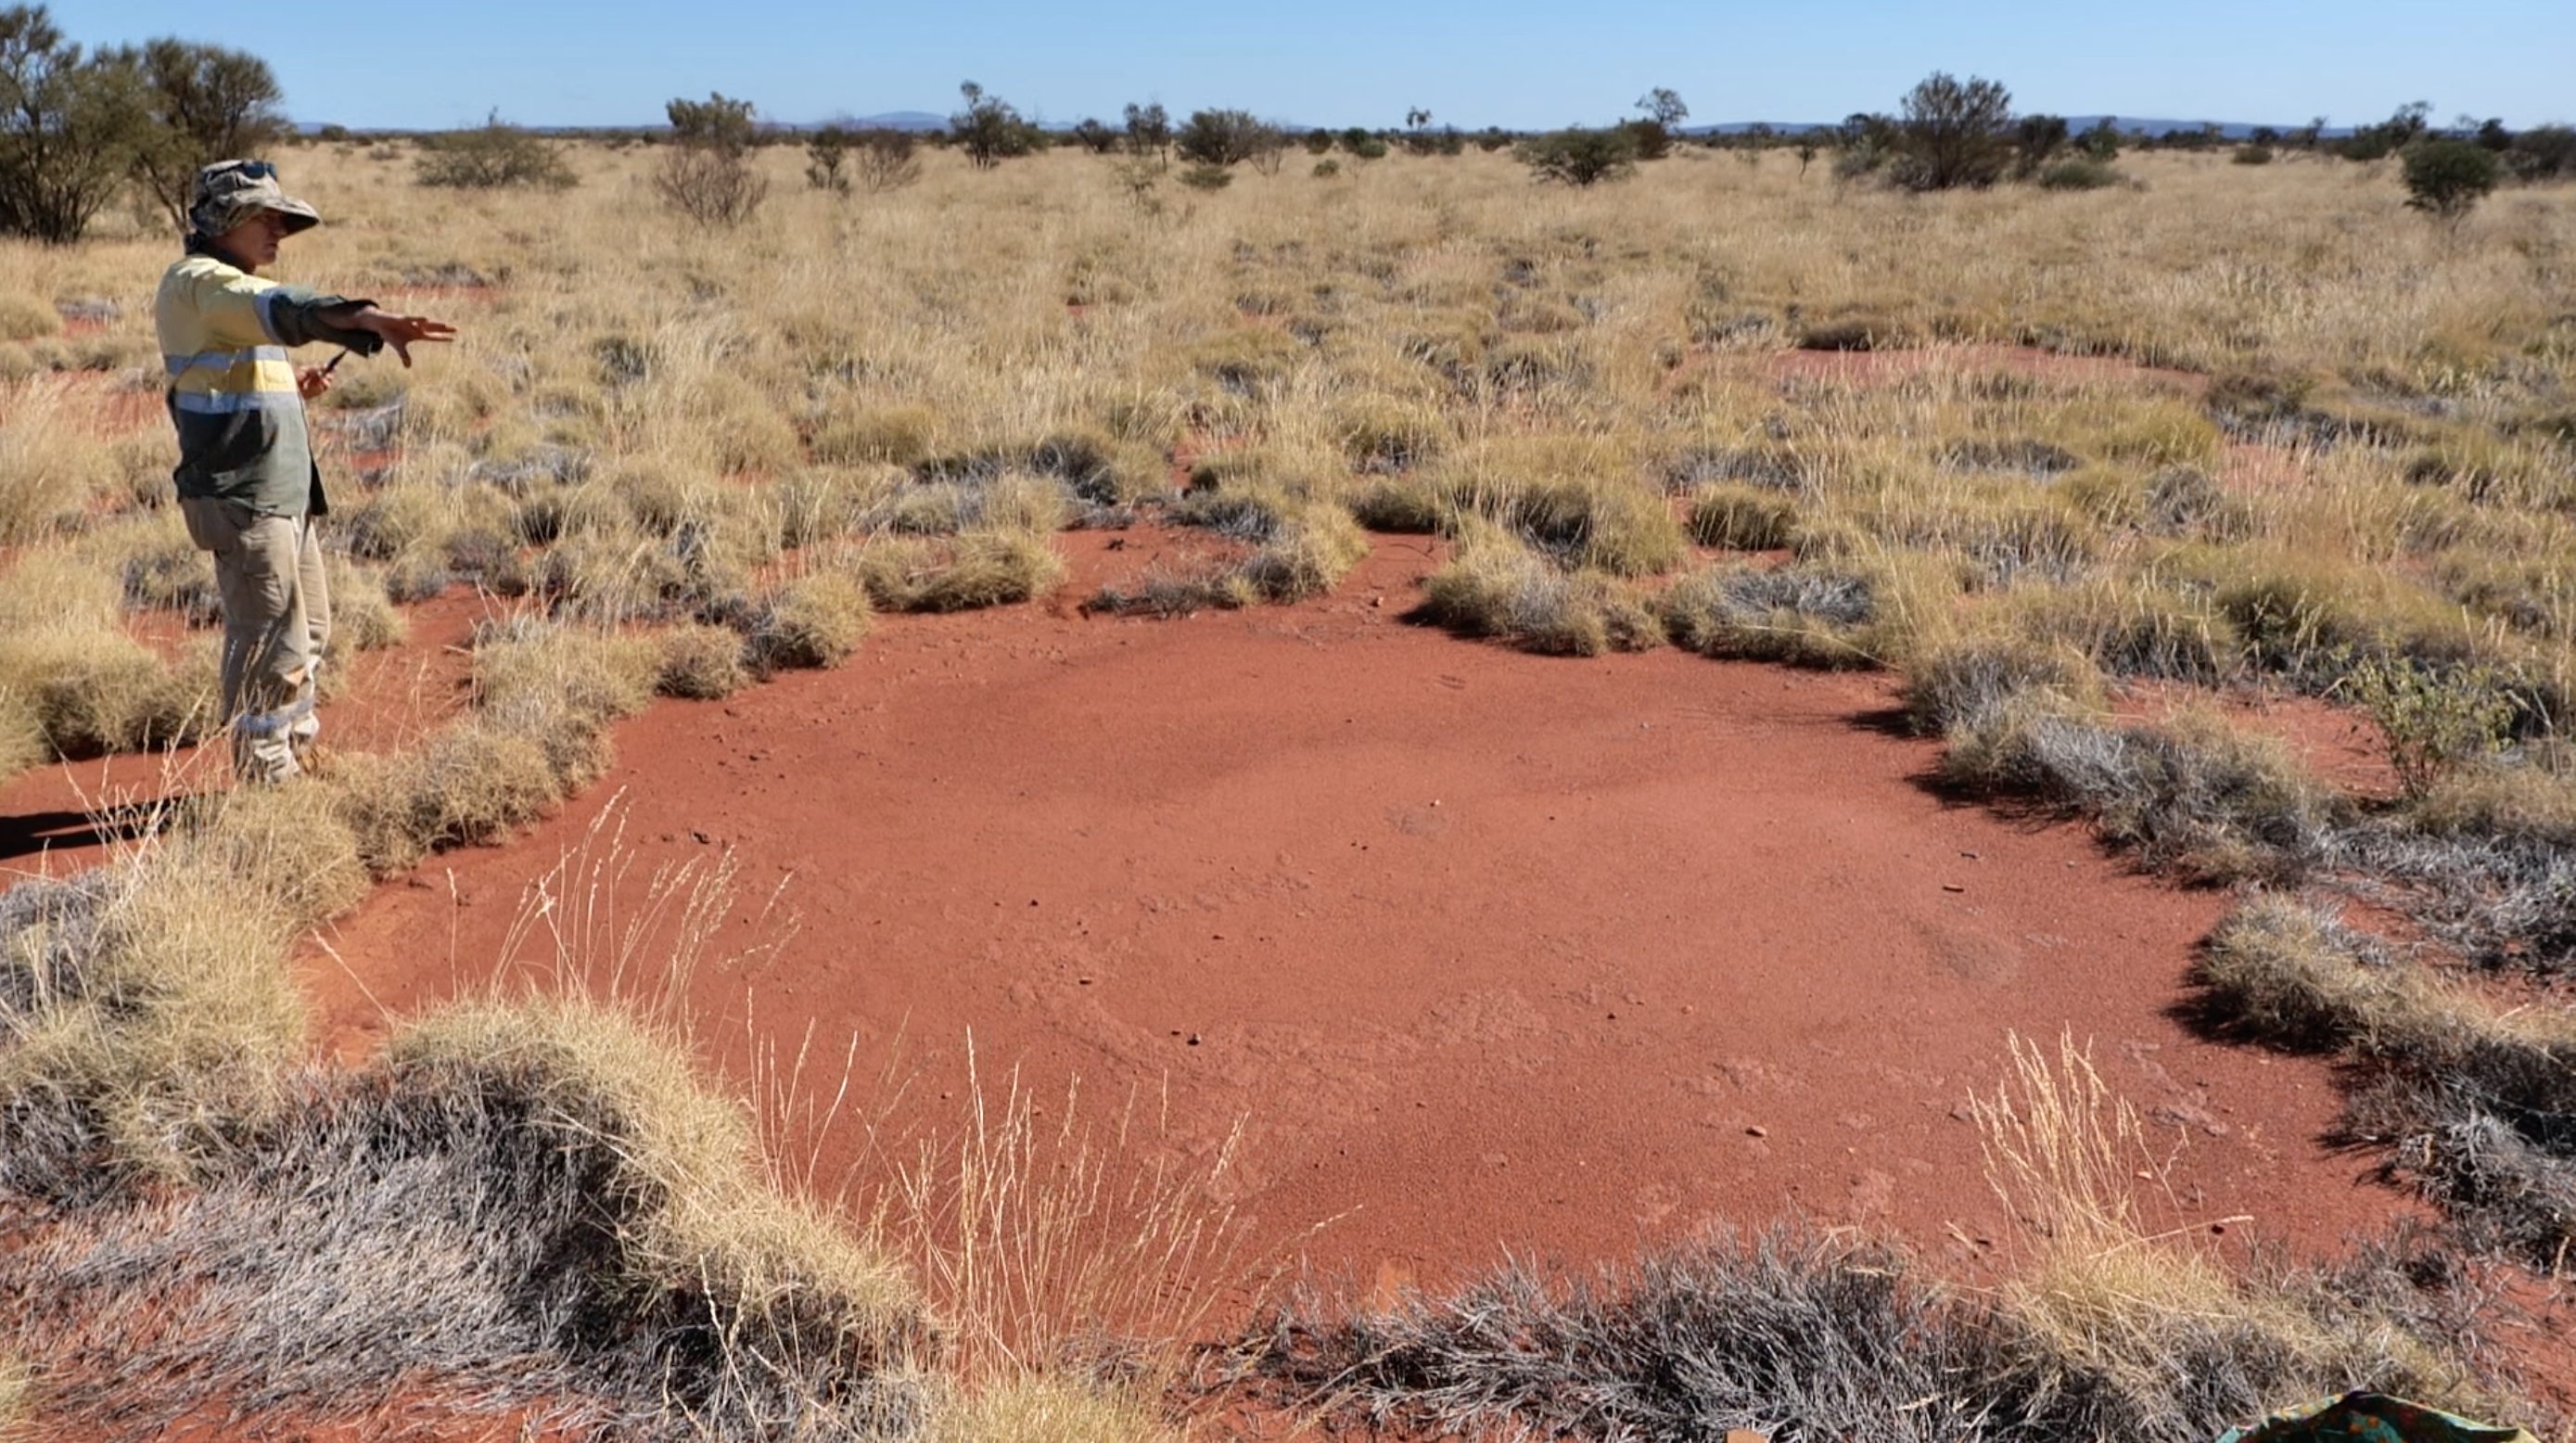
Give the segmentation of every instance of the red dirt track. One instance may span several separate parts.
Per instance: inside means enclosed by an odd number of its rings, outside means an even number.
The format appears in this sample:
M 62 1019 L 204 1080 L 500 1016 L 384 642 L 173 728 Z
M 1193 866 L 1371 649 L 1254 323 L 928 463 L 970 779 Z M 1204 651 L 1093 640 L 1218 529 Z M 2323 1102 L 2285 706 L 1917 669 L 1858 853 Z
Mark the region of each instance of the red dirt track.
M 309 956 L 305 971 L 339 1046 L 358 1052 L 384 1021 L 490 974 L 523 894 L 616 805 L 638 877 L 660 862 L 731 852 L 750 914 L 778 882 L 802 925 L 784 947 L 698 980 L 716 1048 L 740 1060 L 745 1006 L 788 1054 L 810 1025 L 836 1076 L 844 1038 L 858 1036 L 861 1081 L 898 1054 L 916 1127 L 962 1117 L 969 1030 L 988 1093 L 1012 1065 L 1050 1103 L 1078 1076 L 1090 1111 L 1169 1096 L 1168 1156 L 1209 1157 L 1238 1118 L 1248 1141 L 1232 1194 L 1270 1240 L 1335 1220 L 1301 1246 L 1325 1275 L 1443 1282 L 1517 1247 L 1577 1262 L 1607 1261 L 1717 1219 L 1756 1226 L 1787 1213 L 1898 1230 L 1962 1276 L 2010 1243 L 1963 1103 L 2007 1072 L 2006 1035 L 2089 1040 L 2104 1076 L 2154 1123 L 2182 1220 L 2326 1248 L 2404 1206 L 2318 1142 L 2336 1106 L 2325 1065 L 2199 1041 L 2171 1017 L 2193 949 L 2225 902 L 2134 876 L 2070 825 L 2037 826 L 1946 802 L 1921 785 L 1938 747 L 1888 731 L 1889 683 L 1658 653 L 1580 661 L 1532 657 L 1401 623 L 1431 545 L 1395 537 L 1324 602 L 1166 621 L 1084 618 L 1068 601 L 1149 564 L 1157 538 L 1067 535 L 1078 578 L 1054 604 L 943 618 L 888 618 L 842 670 L 790 675 L 721 703 L 663 704 L 621 728 L 612 776 L 523 841 L 453 854 L 378 894 Z M 744 950 L 770 934 L 742 915 L 718 945 Z M 820 1143 L 826 1173 L 855 1154 L 847 1127 Z

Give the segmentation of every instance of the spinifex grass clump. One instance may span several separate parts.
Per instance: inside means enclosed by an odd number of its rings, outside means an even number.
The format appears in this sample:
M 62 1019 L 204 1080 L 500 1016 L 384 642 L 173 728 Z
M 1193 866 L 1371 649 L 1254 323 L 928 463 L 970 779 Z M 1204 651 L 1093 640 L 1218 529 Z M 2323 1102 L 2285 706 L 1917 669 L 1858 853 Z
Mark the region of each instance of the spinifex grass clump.
M 2331 908 L 2281 897 L 2255 897 L 2241 906 L 2212 934 L 2198 969 L 2203 1008 L 2214 1023 L 2292 1048 L 2341 1053 L 2362 1082 L 2346 1107 L 2349 1135 L 2387 1147 L 2386 1173 L 2413 1181 L 2470 1241 L 2558 1272 L 2576 1245 L 2576 1149 L 2566 1123 L 2576 1112 L 2576 1025 L 2552 1007 L 2503 1009 L 2470 991 L 2436 979 L 2380 942 L 2345 926 Z
M 1588 656 L 1611 650 L 1643 650 L 1664 644 L 1663 626 L 1643 598 L 1615 577 L 1596 571 L 1567 571 L 1504 528 L 1470 514 L 1459 519 L 1455 552 L 1450 562 L 1424 583 L 1423 617 L 1466 635 L 1496 638 L 1541 654 Z
M 400 1033 L 383 1062 L 350 1076 L 296 1076 L 267 1120 L 236 1125 L 223 1151 L 203 1157 L 195 1186 L 173 1193 L 121 1192 L 74 1213 L 38 1214 L 0 1270 L 11 1341 L 49 1377 L 125 1379 L 119 1388 L 66 1388 L 48 1400 L 49 1415 L 117 1439 L 155 1437 L 176 1419 L 212 1406 L 273 1422 L 374 1424 L 405 1412 L 520 1413 L 535 1422 L 650 1439 L 872 1438 L 912 1434 L 923 1422 L 923 1371 L 937 1360 L 936 1333 L 897 1269 L 770 1184 L 739 1109 L 696 1085 L 684 1051 L 624 1018 L 576 1005 L 529 1005 L 451 1011 Z
M 2366 1254 L 2343 1268 L 2262 1271 L 2240 1282 L 2187 1244 L 2146 1234 L 2130 1195 L 2139 1169 L 2154 1170 L 2135 1121 L 2070 1044 L 2057 1059 L 2015 1046 L 2015 1077 L 1978 1106 L 1996 1182 L 2036 1254 L 2030 1271 L 1996 1295 L 1959 1294 L 1919 1276 L 1901 1251 L 1849 1235 L 1778 1230 L 1748 1241 L 1720 1231 L 1589 1277 L 1556 1276 L 1517 1262 L 1444 1298 L 1410 1295 L 1388 1310 L 1339 1313 L 1313 1301 L 1275 1313 L 1243 1346 L 1251 1375 L 1273 1399 L 1354 1423 L 1435 1433 L 1623 1437 L 1683 1443 L 1744 1429 L 1772 1438 L 1838 1437 L 1980 1443 L 2042 1439 L 2139 1439 L 2197 1443 L 2288 1400 L 2368 1386 L 2473 1407 L 2494 1401 L 2478 1384 L 2451 1291 L 2410 1281 L 2401 1258 Z
M 0 759 L 14 755 L 20 766 L 46 755 L 77 758 L 186 742 L 211 729 L 216 708 L 211 659 L 191 649 L 178 667 L 167 664 L 122 628 L 119 580 L 64 555 L 37 552 L 0 573 Z
M 2310 779 L 2276 740 L 2229 726 L 2214 717 L 2186 715 L 2164 724 L 2110 724 L 2085 714 L 2045 686 L 1999 696 L 1950 730 L 1941 774 L 1956 786 L 2023 799 L 2090 819 L 2106 843 L 2135 852 L 2145 865 L 2212 882 L 2248 877 L 2293 878 L 2325 858 L 2350 807 Z

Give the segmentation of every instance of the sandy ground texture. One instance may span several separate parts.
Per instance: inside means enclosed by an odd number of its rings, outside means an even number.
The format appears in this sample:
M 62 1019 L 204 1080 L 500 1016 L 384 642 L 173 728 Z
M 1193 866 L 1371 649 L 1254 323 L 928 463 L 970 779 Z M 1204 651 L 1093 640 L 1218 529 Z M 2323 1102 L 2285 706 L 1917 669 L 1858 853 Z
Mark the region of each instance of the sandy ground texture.
M 2020 821 L 1945 800 L 1925 783 L 1938 746 L 1895 734 L 1890 683 L 1659 653 L 1570 662 L 1459 641 L 1401 620 L 1436 544 L 1396 537 L 1323 602 L 1163 621 L 1085 617 L 1072 603 L 1101 580 L 1152 565 L 1156 536 L 1068 535 L 1077 576 L 1053 604 L 944 618 L 889 618 L 842 670 L 790 675 L 724 702 L 663 704 L 618 730 L 619 764 L 605 782 L 519 842 L 449 854 L 378 894 L 311 949 L 304 969 L 337 1046 L 361 1053 L 386 1021 L 546 952 L 545 928 L 515 928 L 530 888 L 584 849 L 607 812 L 631 886 L 658 865 L 730 856 L 741 897 L 695 990 L 711 1052 L 738 1069 L 759 1046 L 831 1055 L 827 1090 L 854 1035 L 859 1097 L 814 1147 L 827 1177 L 861 1158 L 864 1116 L 893 1133 L 957 1126 L 969 1098 L 969 1041 L 988 1096 L 1016 1069 L 1038 1099 L 1105 1126 L 1133 1104 L 1139 1157 L 1206 1162 L 1240 1121 L 1246 1140 L 1226 1196 L 1325 1279 L 1439 1283 L 1515 1249 L 1589 1264 L 1719 1220 L 1754 1226 L 1785 1214 L 1896 1231 L 1964 1276 L 1987 1275 L 2011 1243 L 1965 1104 L 2007 1073 L 2007 1036 L 2074 1037 L 2153 1126 L 2165 1176 L 2141 1184 L 2173 1222 L 2325 1248 L 2405 1207 L 2320 1142 L 2336 1106 L 2326 1065 L 2200 1040 L 2173 1016 L 2193 950 L 2225 901 L 2137 877 L 2072 826 Z

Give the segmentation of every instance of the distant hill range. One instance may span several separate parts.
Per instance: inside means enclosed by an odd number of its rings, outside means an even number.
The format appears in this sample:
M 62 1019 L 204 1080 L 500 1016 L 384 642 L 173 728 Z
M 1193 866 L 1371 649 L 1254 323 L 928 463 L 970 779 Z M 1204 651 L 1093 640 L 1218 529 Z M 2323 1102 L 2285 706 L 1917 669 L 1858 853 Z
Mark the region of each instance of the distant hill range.
M 808 123 L 763 122 L 766 129 L 793 131 L 812 130 L 828 123 L 846 128 L 923 132 L 946 130 L 950 118 L 944 114 L 915 110 L 900 110 L 859 117 L 842 116 Z M 2176 132 L 2198 131 L 2213 123 L 2224 139 L 2245 140 L 2261 127 L 2257 123 L 2200 121 L 2153 118 L 2110 117 L 2121 132 L 2159 137 Z M 1679 132 L 1689 136 L 1740 135 L 1761 127 L 1784 136 L 1831 129 L 1840 122 L 1746 122 L 1685 126 Z M 556 135 L 601 131 L 661 130 L 668 128 L 658 122 L 632 126 L 525 126 L 532 133 Z M 2071 131 L 2081 133 L 2105 117 L 2097 115 L 2066 116 Z M 2320 133 L 2328 139 L 2351 135 L 2354 126 L 2329 126 Z M 1051 132 L 1069 132 L 1076 122 L 1042 121 L 1041 128 Z M 371 134 L 401 134 L 409 128 L 378 128 L 358 126 L 349 128 Z M 1284 121 L 1275 123 L 1294 134 L 1318 127 Z M 296 128 L 307 135 L 325 128 L 323 122 L 300 122 Z M 2295 124 L 2274 124 L 2270 128 L 2285 134 L 2300 127 Z M 1115 117 L 1101 117 L 1110 124 L 1117 124 Z
M 2195 132 L 2214 124 L 2223 138 L 2242 141 L 2267 125 L 2261 123 L 2184 120 L 2117 116 L 2083 115 L 2065 117 L 2071 132 L 2080 134 L 2107 118 L 2123 133 L 2160 137 L 2178 132 Z M 1798 134 L 1810 131 L 1832 129 L 1840 122 L 1729 122 L 1700 126 L 1684 126 L 1680 133 L 1687 135 L 1739 135 L 1763 126 L 1777 134 Z M 2349 136 L 2355 128 L 2350 126 L 2326 126 L 2320 133 L 2325 139 Z M 2301 122 L 2290 124 L 2273 123 L 2267 127 L 2284 135 L 2305 125 Z

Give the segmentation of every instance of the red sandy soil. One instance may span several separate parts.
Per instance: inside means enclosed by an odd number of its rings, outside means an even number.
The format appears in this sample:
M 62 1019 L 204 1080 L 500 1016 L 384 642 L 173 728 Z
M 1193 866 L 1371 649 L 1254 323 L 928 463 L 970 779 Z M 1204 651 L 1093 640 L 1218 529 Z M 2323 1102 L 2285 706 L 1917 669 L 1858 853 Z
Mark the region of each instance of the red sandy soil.
M 148 821 L 152 804 L 229 786 L 225 749 L 217 746 L 175 748 L 165 753 L 120 755 L 37 768 L 0 782 L 0 889 L 30 875 L 60 875 L 101 863 L 123 835 L 112 814 Z M 471 663 L 463 646 L 486 603 L 460 585 L 440 597 L 402 609 L 407 635 L 401 646 L 353 657 L 347 687 L 319 709 L 326 745 L 348 751 L 390 751 L 410 746 L 465 705 L 463 684 Z M 166 613 L 140 618 L 134 630 L 147 642 L 172 652 L 194 636 Z
M 1166 621 L 1085 618 L 1069 603 L 1149 562 L 1152 533 L 1069 535 L 1079 578 L 1048 606 L 887 622 L 840 671 L 791 675 L 722 703 L 664 704 L 618 730 L 620 764 L 605 782 L 519 843 L 446 855 L 346 919 L 304 968 L 338 1047 L 361 1053 L 386 1022 L 493 974 L 524 894 L 616 806 L 633 871 L 728 853 L 745 883 L 720 947 L 749 959 L 699 978 L 711 1049 L 737 1068 L 755 1044 L 838 1054 L 856 1036 L 861 1084 L 895 1058 L 912 1126 L 955 1125 L 966 1107 L 968 1033 L 989 1095 L 1011 1067 L 1050 1104 L 1078 1077 L 1095 1118 L 1133 1094 L 1169 1120 L 1138 1156 L 1205 1160 L 1240 1118 L 1249 1144 L 1228 1193 L 1272 1240 L 1295 1237 L 1318 1272 L 1360 1281 L 1449 1281 L 1514 1247 L 1588 1264 L 1725 1219 L 1755 1226 L 1786 1214 L 1899 1231 L 1963 1277 L 1986 1276 L 2013 1236 L 1987 1181 L 1965 1102 L 2007 1073 L 2007 1035 L 2086 1042 L 2106 1078 L 2148 1117 L 2168 1163 L 2158 1215 L 2323 1249 L 2405 1208 L 2318 1142 L 2336 1107 L 2326 1065 L 2201 1041 L 2171 1017 L 2193 949 L 2226 904 L 2133 875 L 2071 826 L 2034 826 L 1944 801 L 1922 785 L 1936 745 L 1890 734 L 1888 683 L 1659 654 L 1566 662 L 1463 642 L 1398 621 L 1435 548 L 1395 538 L 1324 602 Z M 778 883 L 802 927 L 780 948 L 753 915 Z M 859 1156 L 855 1128 L 812 1139 L 827 1178 Z

